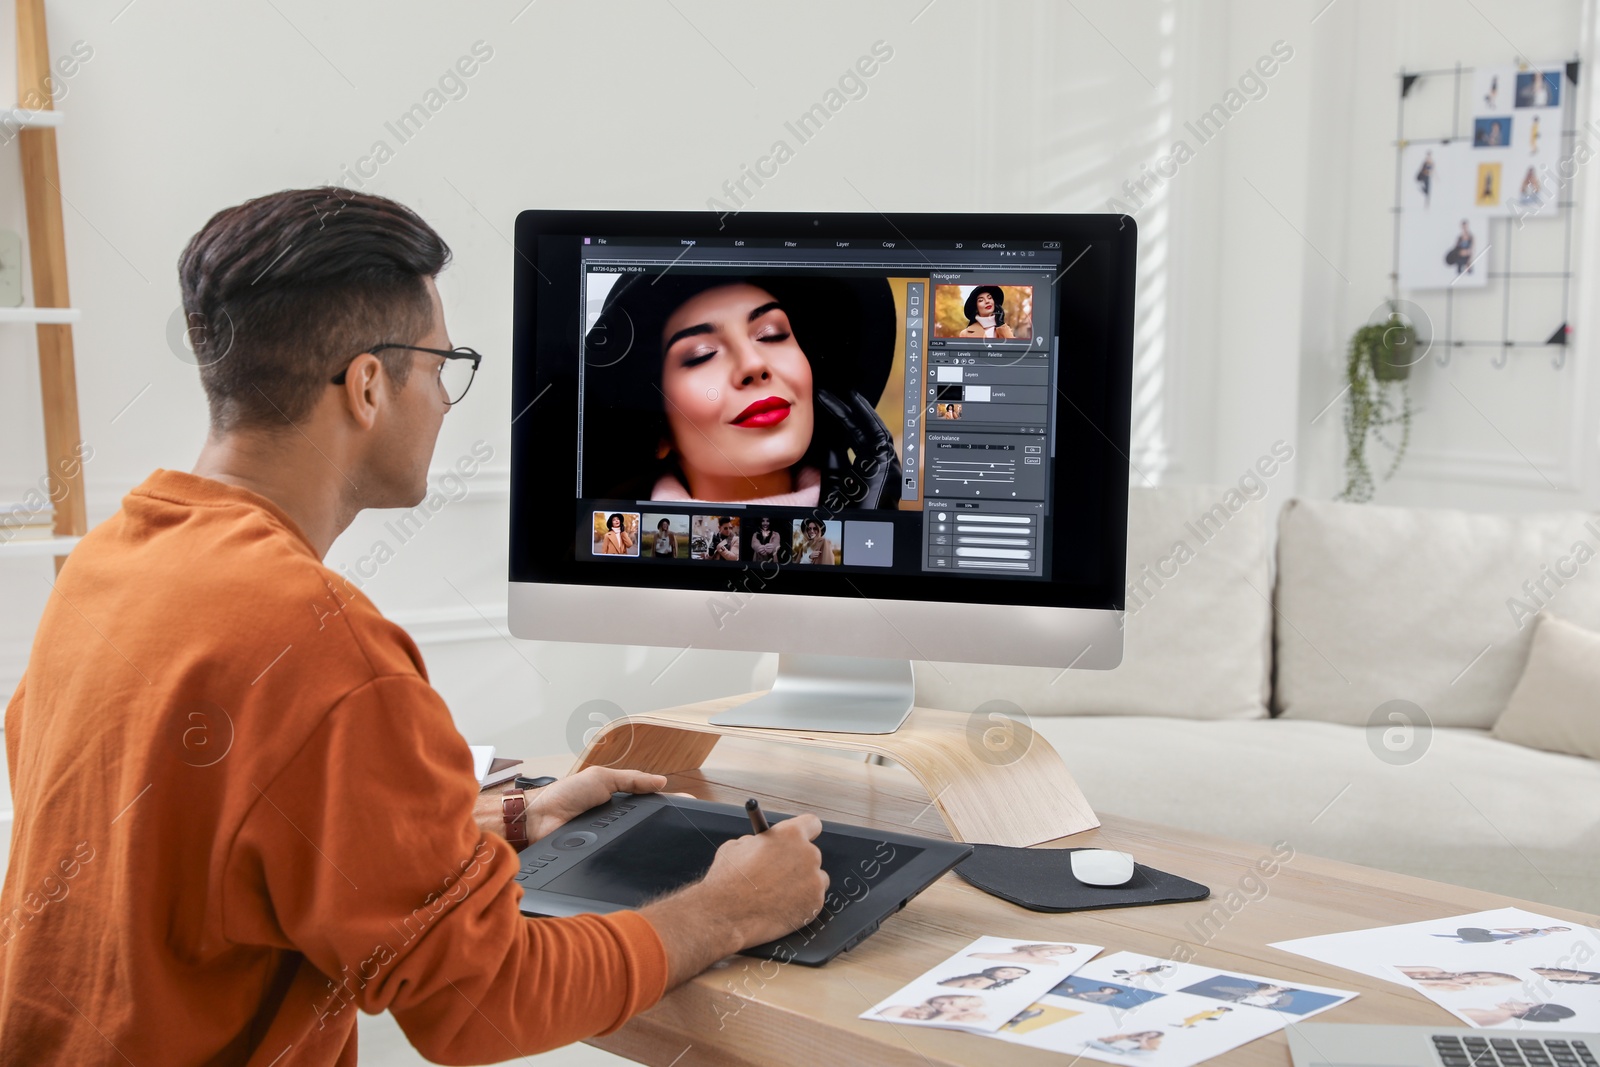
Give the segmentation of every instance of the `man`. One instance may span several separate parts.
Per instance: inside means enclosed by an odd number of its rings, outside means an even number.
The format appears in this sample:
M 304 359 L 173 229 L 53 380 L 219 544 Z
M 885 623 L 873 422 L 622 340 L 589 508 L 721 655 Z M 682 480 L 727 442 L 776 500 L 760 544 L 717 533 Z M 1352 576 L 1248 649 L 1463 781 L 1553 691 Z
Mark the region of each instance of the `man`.
M 210 410 L 211 432 L 192 473 L 159 470 L 124 498 L 122 510 L 83 539 L 58 578 L 4 726 L 17 817 L 0 909 L 0 1064 L 355 1064 L 355 1010 L 389 1011 L 429 1059 L 463 1064 L 513 1059 L 612 1030 L 718 958 L 790 932 L 819 912 L 826 883 L 810 814 L 722 846 L 703 881 L 634 912 L 533 921 L 520 916 L 515 848 L 476 823 L 472 759 L 409 638 L 320 561 L 359 510 L 418 505 L 457 369 L 434 280 L 450 253 L 416 214 L 386 199 L 327 188 L 276 193 L 219 213 L 192 239 L 180 262 L 181 289 Z M 535 839 L 616 792 L 662 788 L 662 776 L 594 768 L 528 795 L 527 836 Z

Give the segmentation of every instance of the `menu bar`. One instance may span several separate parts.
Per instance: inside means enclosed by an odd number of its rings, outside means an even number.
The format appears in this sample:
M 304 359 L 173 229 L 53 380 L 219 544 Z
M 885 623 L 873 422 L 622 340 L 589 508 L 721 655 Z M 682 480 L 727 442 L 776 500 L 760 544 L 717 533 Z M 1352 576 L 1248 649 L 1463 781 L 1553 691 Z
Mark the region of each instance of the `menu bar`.
M 654 238 L 583 236 L 581 241 L 592 250 L 621 247 L 634 248 L 667 248 L 840 249 L 909 252 L 922 251 L 1048 251 L 1060 254 L 1061 241 L 969 240 L 910 240 L 901 238 L 794 238 L 716 237 L 691 236 L 670 238 Z

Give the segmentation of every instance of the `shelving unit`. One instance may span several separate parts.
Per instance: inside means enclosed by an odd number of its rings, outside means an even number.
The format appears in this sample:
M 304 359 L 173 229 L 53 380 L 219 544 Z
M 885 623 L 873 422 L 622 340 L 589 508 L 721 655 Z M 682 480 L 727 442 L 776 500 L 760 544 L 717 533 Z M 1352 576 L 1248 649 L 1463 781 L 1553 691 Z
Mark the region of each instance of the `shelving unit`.
M 53 537 L 0 541 L 0 558 L 54 557 L 57 571 L 88 528 L 82 466 L 77 454 L 81 441 L 72 328 L 80 312 L 70 306 L 56 133 L 63 117 L 48 98 L 45 107 L 35 110 L 12 109 L 0 118 L 18 127 L 17 137 L 23 180 L 34 307 L 0 308 L 0 324 L 33 325 L 36 331 L 46 452 L 46 480 L 53 503 Z M 49 94 L 52 81 L 43 0 L 16 0 L 18 99 L 28 99 L 35 91 Z
M 42 307 L 0 307 L 0 324 L 25 323 L 62 325 L 76 323 L 80 317 L 80 310 L 71 308 Z
M 0 559 L 55 557 L 60 558 L 68 554 L 81 538 L 77 536 L 57 536 L 49 538 L 19 538 L 0 543 Z
M 65 117 L 63 113 L 52 110 L 31 110 L 18 107 L 10 107 L 0 118 L 5 122 L 22 128 L 49 127 L 53 128 L 61 125 Z

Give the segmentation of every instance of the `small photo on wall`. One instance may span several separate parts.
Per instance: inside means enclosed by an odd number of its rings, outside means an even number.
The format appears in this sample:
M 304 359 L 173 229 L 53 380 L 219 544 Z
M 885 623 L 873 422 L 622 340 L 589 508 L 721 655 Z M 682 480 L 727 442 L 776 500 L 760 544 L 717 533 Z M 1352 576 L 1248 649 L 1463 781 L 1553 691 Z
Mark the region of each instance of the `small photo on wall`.
M 1454 213 L 1440 211 L 1403 213 L 1401 221 L 1399 268 L 1399 284 L 1402 289 L 1478 288 L 1486 285 L 1489 261 L 1489 215 L 1480 208 Z
M 1470 275 L 1478 271 L 1484 252 L 1484 232 L 1487 228 L 1486 220 L 1479 220 L 1475 229 L 1473 220 L 1469 217 L 1464 217 L 1441 258 L 1445 266 L 1453 269 L 1455 277 L 1450 284 L 1457 282 L 1465 275 Z
M 592 552 L 598 556 L 614 556 L 637 557 L 639 553 L 639 513 L 617 512 L 593 511 L 593 537 Z
M 1415 152 L 1408 151 L 1402 165 L 1404 172 L 1410 173 L 1415 165 L 1412 180 L 1416 189 L 1410 193 L 1412 198 L 1420 197 L 1420 207 L 1424 210 L 1431 209 L 1435 178 L 1439 169 L 1439 164 L 1435 158 L 1433 148 L 1426 146 L 1414 146 L 1420 154 L 1420 160 Z
M 1491 114 L 1500 112 L 1512 103 L 1511 95 L 1514 91 L 1514 83 L 1516 72 L 1514 67 L 1499 67 L 1495 68 L 1481 68 L 1476 71 L 1473 104 L 1474 113 Z
M 1492 202 L 1484 191 L 1484 178 L 1474 165 L 1464 177 L 1469 183 L 1476 179 L 1468 198 L 1455 203 L 1449 210 L 1477 209 L 1498 217 L 1554 219 L 1563 213 L 1555 189 L 1555 170 L 1563 156 L 1564 96 L 1565 66 L 1558 63 L 1531 70 L 1519 70 L 1514 66 L 1481 67 L 1474 70 L 1472 154 L 1482 158 L 1477 161 L 1502 163 L 1497 199 Z
M 1477 168 L 1477 179 L 1475 183 L 1475 206 L 1489 208 L 1498 207 L 1502 196 L 1502 163 L 1480 163 Z
M 739 517 L 727 515 L 694 515 L 691 524 L 690 559 L 729 562 L 737 562 L 740 558 Z
M 1402 150 L 1401 159 L 1402 179 L 1400 193 L 1402 215 L 1407 216 L 1434 213 L 1459 216 L 1459 211 L 1472 206 L 1475 193 L 1472 187 L 1479 163 L 1499 161 L 1495 157 L 1476 152 L 1464 138 L 1444 143 L 1409 143 Z
M 1548 189 L 1545 180 L 1540 176 L 1536 167 L 1529 164 L 1513 192 L 1511 202 L 1519 208 L 1523 214 L 1539 210 L 1546 206 L 1549 199 L 1553 198 L 1556 192 L 1555 183 L 1551 183 Z
M 688 559 L 690 546 L 690 520 L 688 514 L 643 513 L 641 522 L 644 538 L 640 553 L 648 558 L 660 560 L 671 559 Z
M 1558 107 L 1561 103 L 1561 85 L 1563 74 L 1561 70 L 1549 70 L 1545 71 L 1525 72 L 1516 74 L 1516 88 L 1515 107 L 1520 108 L 1541 108 Z
M 1473 147 L 1478 148 L 1493 148 L 1506 147 L 1511 144 L 1512 128 L 1512 118 L 1508 115 L 1478 117 L 1474 121 Z

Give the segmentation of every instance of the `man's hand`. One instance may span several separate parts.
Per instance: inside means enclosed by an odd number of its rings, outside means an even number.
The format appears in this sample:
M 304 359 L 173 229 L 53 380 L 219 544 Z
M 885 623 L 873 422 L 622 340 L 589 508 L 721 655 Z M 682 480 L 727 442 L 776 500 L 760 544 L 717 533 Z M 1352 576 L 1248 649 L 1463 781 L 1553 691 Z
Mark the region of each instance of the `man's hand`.
M 821 852 L 812 842 L 823 828 L 816 815 L 804 814 L 777 822 L 765 833 L 749 835 L 723 842 L 703 880 L 640 910 L 659 933 L 668 953 L 670 986 L 689 979 L 717 960 L 748 947 L 779 938 L 803 926 L 821 911 L 830 877 L 821 869 Z
M 535 841 L 553 832 L 576 816 L 609 800 L 615 792 L 651 793 L 660 791 L 667 783 L 666 776 L 625 769 L 592 766 L 537 790 L 527 791 L 529 806 L 527 812 L 529 842 Z
M 646 793 L 657 792 L 668 783 L 665 776 L 631 770 L 592 766 L 540 789 L 523 791 L 529 805 L 525 814 L 527 825 L 527 839 L 531 842 L 541 839 L 578 815 L 609 800 L 613 792 Z M 475 821 L 483 832 L 506 836 L 502 805 L 503 792 L 481 794 L 475 806 Z
M 821 912 L 829 882 L 814 841 L 823 827 L 816 815 L 804 814 L 775 822 L 767 832 L 724 841 L 702 880 L 640 909 L 656 929 L 668 953 L 669 985 L 678 985 L 716 961 L 748 947 L 774 940 L 799 929 Z M 594 766 L 538 790 L 528 791 L 528 839 L 538 840 L 585 811 L 606 802 L 614 792 L 645 793 L 660 791 L 668 781 L 663 775 Z M 481 796 L 475 813 L 481 829 L 504 836 L 500 792 Z

